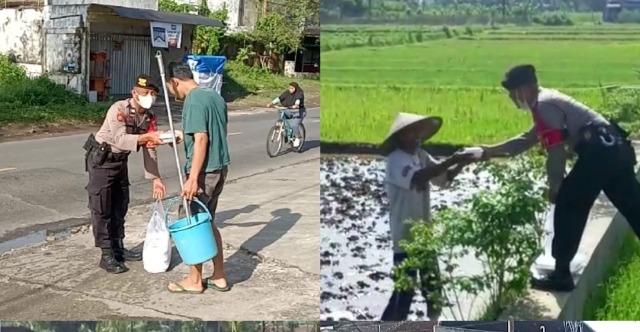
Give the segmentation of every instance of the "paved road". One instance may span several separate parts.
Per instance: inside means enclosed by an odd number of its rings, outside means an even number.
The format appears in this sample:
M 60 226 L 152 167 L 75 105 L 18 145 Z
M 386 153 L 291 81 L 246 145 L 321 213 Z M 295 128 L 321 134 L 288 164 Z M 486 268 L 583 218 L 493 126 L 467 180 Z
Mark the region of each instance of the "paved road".
M 84 188 L 87 184 L 88 176 L 84 169 L 84 153 L 82 146 L 88 134 L 77 135 L 4 143 L 0 143 L 0 242 L 34 231 L 45 229 L 59 229 L 87 222 L 87 194 Z M 230 112 L 229 137 L 232 165 L 228 176 L 232 180 L 279 168 L 284 165 L 294 164 L 319 157 L 319 134 L 320 108 L 310 108 L 305 123 L 307 130 L 307 151 L 301 154 L 295 153 L 288 153 L 275 158 L 268 158 L 265 149 L 266 134 L 276 119 L 276 112 L 265 112 L 253 114 Z M 132 206 L 150 200 L 151 183 L 144 179 L 141 154 L 132 154 L 129 165 Z M 177 192 L 179 188 L 176 165 L 171 148 L 163 147 L 159 153 L 161 171 L 170 192 Z M 184 158 L 183 147 L 179 146 L 180 157 Z

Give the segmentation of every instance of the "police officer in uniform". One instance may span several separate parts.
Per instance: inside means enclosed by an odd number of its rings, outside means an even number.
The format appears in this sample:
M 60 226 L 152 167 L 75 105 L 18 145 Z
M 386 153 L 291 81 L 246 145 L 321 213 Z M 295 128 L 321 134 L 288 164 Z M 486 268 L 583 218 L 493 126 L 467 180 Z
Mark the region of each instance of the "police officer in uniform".
M 141 253 L 132 252 L 123 247 L 125 217 L 128 211 L 129 197 L 128 158 L 130 153 L 142 150 L 144 162 L 145 178 L 153 180 L 153 196 L 157 199 L 163 197 L 166 190 L 159 173 L 155 147 L 162 144 L 157 129 L 156 117 L 148 109 L 154 104 L 159 88 L 149 76 L 141 75 L 137 79 L 132 90 L 132 97 L 115 103 L 108 110 L 103 125 L 95 135 L 91 134 L 85 144 L 87 169 L 89 176 L 88 192 L 95 246 L 103 250 L 99 266 L 110 273 L 123 273 L 129 269 L 123 263 L 127 261 L 140 261 L 142 257 Z
M 591 209 L 600 192 L 604 191 L 608 198 L 626 219 L 635 233 L 640 237 L 640 186 L 635 176 L 636 156 L 627 133 L 613 121 L 608 121 L 590 108 L 563 93 L 539 86 L 534 65 L 519 65 L 508 70 L 501 84 L 508 92 L 511 99 L 518 108 L 532 115 L 533 127 L 525 133 L 497 145 L 483 147 L 485 159 L 502 156 L 514 156 L 524 152 L 539 142 L 547 151 L 546 167 L 549 187 L 548 198 L 551 203 L 555 203 L 554 226 L 554 237 L 552 245 L 552 254 L 556 262 L 555 271 L 545 277 L 532 279 L 532 287 L 543 290 L 570 291 L 575 287 L 570 270 L 570 263 L 576 254 Z M 573 169 L 565 176 L 566 161 L 569 151 L 575 152 L 578 157 Z

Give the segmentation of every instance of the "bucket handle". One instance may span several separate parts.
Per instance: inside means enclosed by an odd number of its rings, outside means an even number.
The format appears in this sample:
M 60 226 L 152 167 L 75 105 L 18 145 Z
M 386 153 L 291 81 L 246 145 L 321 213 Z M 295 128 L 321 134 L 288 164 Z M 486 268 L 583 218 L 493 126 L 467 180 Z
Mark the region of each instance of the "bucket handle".
M 173 197 L 175 198 L 169 200 L 167 207 L 165 211 L 165 215 L 164 217 L 165 223 L 167 222 L 169 213 L 174 204 L 179 200 L 179 197 Z M 204 210 L 208 215 L 211 221 L 213 222 L 213 217 L 210 212 L 206 205 L 201 201 L 198 198 L 194 197 L 193 201 L 197 203 L 198 205 L 204 209 Z M 189 219 L 189 224 L 191 221 L 191 219 Z

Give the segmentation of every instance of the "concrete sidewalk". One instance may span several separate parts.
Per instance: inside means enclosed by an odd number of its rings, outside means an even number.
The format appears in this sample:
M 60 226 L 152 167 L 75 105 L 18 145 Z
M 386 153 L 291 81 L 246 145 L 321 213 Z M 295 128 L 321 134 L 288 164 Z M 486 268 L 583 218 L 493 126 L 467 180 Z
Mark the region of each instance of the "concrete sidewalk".
M 314 160 L 241 179 L 225 185 L 216 217 L 224 241 L 225 266 L 228 279 L 233 288 L 228 292 L 222 293 L 209 290 L 200 295 L 172 294 L 165 290 L 169 282 L 181 280 L 188 271 L 174 248 L 172 267 L 169 272 L 158 274 L 147 273 L 139 262 L 127 264 L 131 270 L 125 274 L 111 275 L 98 268 L 99 250 L 93 247 L 93 238 L 87 226 L 73 230 L 73 235 L 38 246 L 11 251 L 0 256 L 0 320 L 55 320 L 158 319 L 239 321 L 247 320 L 317 320 L 319 316 L 319 160 Z M 125 240 L 127 247 L 142 248 L 151 207 L 146 205 L 131 208 L 128 215 Z M 206 263 L 205 276 L 211 275 L 212 263 Z

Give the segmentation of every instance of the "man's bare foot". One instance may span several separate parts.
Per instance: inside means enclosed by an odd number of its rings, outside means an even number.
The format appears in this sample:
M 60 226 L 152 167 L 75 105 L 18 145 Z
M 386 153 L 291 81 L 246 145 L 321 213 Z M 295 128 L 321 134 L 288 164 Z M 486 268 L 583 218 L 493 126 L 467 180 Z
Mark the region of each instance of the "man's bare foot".
M 198 294 L 204 292 L 204 288 L 202 284 L 196 284 L 192 283 L 190 279 L 185 279 L 178 283 L 170 283 L 168 286 L 168 290 L 173 293 L 193 293 Z

